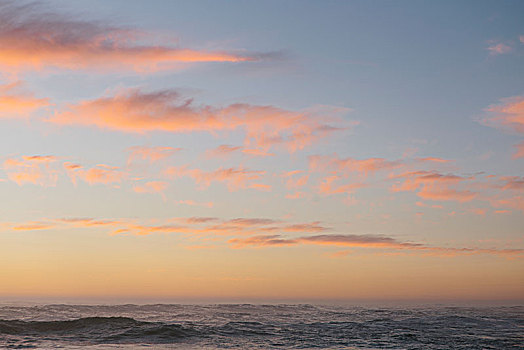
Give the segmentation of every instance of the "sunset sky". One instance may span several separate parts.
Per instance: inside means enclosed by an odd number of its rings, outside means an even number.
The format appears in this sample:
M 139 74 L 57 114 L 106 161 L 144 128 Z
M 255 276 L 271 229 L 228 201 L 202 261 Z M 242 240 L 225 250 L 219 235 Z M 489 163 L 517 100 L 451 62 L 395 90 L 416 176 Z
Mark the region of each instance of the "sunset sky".
M 524 1 L 72 1 L 56 0 L 41 2 L 0 2 L 0 300 L 43 300 L 252 301 L 269 300 L 463 300 L 523 301 L 524 292 Z

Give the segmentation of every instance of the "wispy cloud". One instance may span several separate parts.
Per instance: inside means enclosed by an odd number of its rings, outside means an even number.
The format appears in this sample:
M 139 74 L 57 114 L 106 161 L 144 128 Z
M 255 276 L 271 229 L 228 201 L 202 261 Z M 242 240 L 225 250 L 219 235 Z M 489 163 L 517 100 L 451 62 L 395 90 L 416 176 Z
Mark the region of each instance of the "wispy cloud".
M 247 155 L 254 157 L 263 157 L 274 156 L 274 154 L 261 149 L 248 149 L 244 147 L 240 146 L 234 146 L 223 144 L 213 149 L 206 151 L 206 155 L 208 158 L 215 157 L 227 158 L 228 157 L 235 153 L 240 152 Z
M 452 174 L 441 174 L 437 172 L 423 171 L 415 171 L 392 176 L 392 178 L 399 179 L 404 179 L 403 183 L 394 185 L 391 189 L 395 192 L 404 191 L 417 191 L 418 196 L 425 199 L 440 201 L 452 201 L 467 202 L 473 200 L 478 194 L 469 190 L 461 190 L 452 187 L 458 185 L 463 181 L 474 179 L 470 177 L 467 178 Z
M 524 134 L 524 96 L 515 96 L 513 97 L 501 99 L 499 104 L 489 106 L 486 110 L 490 115 L 480 120 L 485 125 L 492 127 L 500 128 L 507 131 L 512 131 L 520 134 Z
M 392 161 L 382 158 L 377 158 L 357 159 L 349 157 L 347 158 L 339 158 L 336 154 L 332 156 L 324 156 L 318 155 L 308 156 L 310 169 L 317 171 L 336 171 L 342 173 L 349 173 L 354 172 L 359 173 L 365 176 L 374 174 L 379 171 L 390 170 L 398 168 L 404 164 L 400 161 Z
M 401 241 L 393 237 L 379 234 L 345 234 L 329 233 L 330 229 L 320 222 L 300 223 L 289 223 L 284 221 L 265 218 L 238 218 L 225 220 L 214 217 L 180 217 L 153 223 L 142 223 L 134 219 L 112 219 L 74 218 L 50 219 L 17 223 L 4 222 L 0 224 L 2 230 L 24 231 L 75 228 L 95 228 L 106 229 L 110 235 L 128 235 L 145 236 L 155 234 L 179 234 L 183 237 L 193 242 L 208 242 L 212 241 L 218 244 L 226 242 L 236 249 L 251 247 L 278 247 L 308 245 L 318 246 L 373 249 L 381 251 L 405 252 L 406 251 L 426 255 L 451 256 L 460 255 L 483 254 L 499 255 L 511 258 L 521 258 L 524 254 L 524 249 L 517 248 L 509 249 L 493 248 L 449 247 L 433 246 L 415 242 Z M 299 234 L 304 234 L 290 238 L 287 234 Z
M 491 105 L 485 110 L 489 115 L 479 120 L 481 123 L 487 126 L 497 128 L 509 132 L 516 133 L 520 135 L 524 135 L 524 96 L 515 96 L 513 97 L 501 99 L 499 104 Z M 521 142 L 515 146 L 517 150 L 512 156 L 513 159 L 524 157 L 524 142 Z
M 36 156 L 24 156 L 19 159 L 13 158 L 9 158 L 5 160 L 3 165 L 9 179 L 21 186 L 27 183 L 43 186 L 53 186 L 56 184 L 58 176 L 58 171 L 50 166 L 51 164 L 57 161 L 57 158 L 53 156 L 42 156 L 38 155 Z
M 418 243 L 402 242 L 390 237 L 379 235 L 332 234 L 323 234 L 325 235 L 307 236 L 292 238 L 286 238 L 279 235 L 260 235 L 243 238 L 234 238 L 227 241 L 235 248 L 243 248 L 251 246 L 257 247 L 275 247 L 294 246 L 303 244 L 344 247 L 375 249 L 383 249 L 397 251 L 412 251 L 417 253 L 442 256 L 448 256 L 478 254 L 485 254 L 498 255 L 513 258 L 518 258 L 524 256 L 524 249 L 495 249 L 473 248 L 435 247 L 422 245 Z M 340 252 L 337 256 L 343 256 L 348 255 Z
M 516 150 L 512 156 L 513 159 L 522 158 L 524 157 L 524 141 L 516 145 L 515 146 Z
M 286 188 L 290 189 L 294 189 L 302 187 L 306 185 L 308 181 L 309 177 L 309 175 L 305 174 L 304 175 L 302 171 L 290 171 L 282 173 L 279 175 L 285 180 L 285 184 Z
M 29 222 L 13 226 L 12 229 L 16 231 L 26 231 L 41 230 L 45 230 L 54 228 L 56 225 L 51 223 L 45 222 L 35 221 L 31 221 L 33 222 Z
M 214 206 L 214 202 L 210 201 L 206 202 L 200 202 L 192 200 L 180 200 L 175 203 L 191 206 L 200 206 L 204 207 L 211 208 Z
M 513 51 L 513 47 L 512 47 L 507 44 L 499 42 L 493 42 L 487 47 L 487 51 L 488 49 L 490 55 L 500 55 L 509 53 Z
M 207 62 L 228 62 L 255 61 L 264 56 L 238 54 L 224 51 L 208 51 L 158 44 L 148 44 L 149 39 L 155 39 L 153 34 L 130 28 L 124 28 L 103 23 L 99 21 L 75 20 L 73 16 L 64 16 L 45 10 L 40 5 L 18 5 L 14 2 L 5 2 L 0 5 L 0 66 L 10 70 L 17 69 L 40 69 L 50 67 L 66 68 L 70 69 L 99 68 L 122 70 L 127 69 L 144 72 L 177 67 L 184 63 Z
M 129 164 L 138 159 L 147 161 L 151 163 L 167 158 L 173 155 L 181 150 L 181 148 L 165 147 L 158 146 L 154 147 L 146 146 L 135 146 L 128 149 L 130 153 L 128 159 L 128 164 Z
M 49 106 L 49 100 L 44 98 L 37 98 L 21 89 L 22 83 L 18 81 L 16 82 L 4 85 L 0 85 L 0 119 L 5 118 L 26 118 L 30 116 L 32 112 L 44 107 Z
M 213 171 L 204 171 L 200 169 L 191 169 L 186 166 L 179 167 L 170 167 L 165 170 L 164 174 L 169 177 L 192 177 L 201 189 L 205 189 L 213 182 L 224 182 L 230 191 L 234 191 L 243 188 L 251 187 L 254 185 L 253 181 L 259 180 L 265 173 L 265 171 L 255 171 L 240 167 L 238 168 L 220 168 Z
M 107 184 L 121 183 L 127 174 L 118 167 L 111 166 L 103 164 L 99 164 L 94 167 L 85 169 L 82 165 L 66 162 L 63 165 L 72 182 L 76 185 L 78 177 L 90 185 L 97 184 Z
M 227 157 L 236 152 L 241 150 L 243 148 L 240 146 L 234 146 L 223 144 L 213 149 L 209 150 L 206 151 L 206 155 L 209 157 Z
M 164 200 L 166 200 L 166 196 L 165 196 L 164 192 L 167 188 L 169 185 L 169 183 L 164 181 L 149 181 L 142 185 L 135 185 L 133 188 L 134 192 L 139 193 L 157 193 L 161 195 Z
M 302 149 L 336 131 L 344 130 L 350 125 L 344 125 L 339 116 L 348 109 L 330 107 L 316 108 L 298 112 L 290 111 L 272 106 L 263 106 L 244 104 L 233 104 L 226 107 L 215 107 L 207 105 L 195 105 L 192 99 L 183 98 L 176 90 L 166 90 L 154 92 L 143 92 L 137 89 L 126 89 L 113 96 L 107 96 L 70 105 L 63 111 L 57 113 L 47 121 L 61 125 L 76 125 L 91 126 L 124 132 L 141 133 L 160 131 L 176 133 L 199 132 L 215 132 L 242 129 L 246 132 L 245 145 L 246 149 L 257 148 L 265 152 L 271 147 L 280 146 L 292 152 Z

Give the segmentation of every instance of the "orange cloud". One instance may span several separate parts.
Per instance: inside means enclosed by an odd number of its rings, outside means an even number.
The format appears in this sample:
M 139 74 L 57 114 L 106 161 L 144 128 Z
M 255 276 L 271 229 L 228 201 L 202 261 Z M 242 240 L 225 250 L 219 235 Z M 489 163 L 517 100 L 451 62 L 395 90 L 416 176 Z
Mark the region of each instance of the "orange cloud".
M 402 242 L 390 237 L 379 235 L 325 234 L 325 235 L 308 236 L 288 239 L 284 238 L 279 235 L 260 235 L 244 238 L 234 238 L 227 241 L 235 248 L 243 248 L 249 246 L 265 247 L 270 246 L 279 247 L 307 244 L 346 247 L 383 249 L 404 250 L 409 250 L 429 255 L 448 256 L 452 256 L 460 254 L 488 254 L 513 257 L 521 257 L 524 253 L 524 249 L 494 249 L 472 248 L 454 248 L 425 246 L 417 243 Z
M 190 217 L 188 218 L 177 218 L 177 220 L 181 221 L 188 224 L 201 224 L 206 223 L 213 222 L 218 220 L 218 218 L 212 217 Z
M 52 13 L 41 11 L 38 6 L 22 5 L 4 5 L 0 14 L 0 66 L 9 71 L 27 69 L 40 69 L 51 67 L 74 69 L 94 68 L 115 69 L 129 69 L 137 71 L 154 71 L 176 67 L 183 63 L 202 62 L 228 62 L 255 61 L 257 57 L 217 51 L 196 50 L 172 46 L 144 44 L 150 35 L 137 30 L 120 28 L 103 24 L 66 18 Z
M 467 190 L 460 190 L 449 187 L 451 186 L 456 185 L 463 181 L 473 179 L 471 178 L 466 178 L 451 174 L 446 174 L 446 175 L 435 172 L 421 171 L 411 172 L 393 176 L 391 178 L 401 178 L 405 179 L 403 183 L 399 185 L 395 185 L 390 189 L 395 192 L 404 191 L 418 191 L 417 195 L 422 198 L 426 199 L 442 201 L 454 201 L 465 202 L 473 200 L 477 195 L 477 193 Z
M 490 106 L 485 110 L 492 115 L 481 120 L 482 123 L 488 126 L 500 128 L 523 134 L 524 134 L 524 96 L 514 96 L 516 97 L 505 98 L 500 100 L 500 104 Z
M 224 157 L 228 156 L 237 151 L 241 150 L 243 148 L 240 146 L 235 146 L 227 145 L 223 144 L 214 149 L 206 151 L 206 155 L 209 157 Z
M 12 229 L 16 231 L 26 231 L 39 230 L 43 230 L 50 229 L 55 227 L 55 225 L 49 223 L 41 222 L 30 222 L 28 223 L 27 223 L 15 226 Z
M 81 165 L 67 162 L 66 161 L 63 165 L 66 171 L 72 182 L 76 185 L 77 181 L 75 179 L 80 178 L 86 182 L 91 185 L 99 183 L 102 184 L 106 184 L 121 183 L 123 178 L 127 175 L 123 172 L 118 167 L 114 167 L 103 164 L 99 164 L 92 168 L 84 169 Z
M 5 85 L 0 85 L 0 118 L 26 118 L 33 112 L 38 109 L 49 105 L 49 100 L 36 98 L 32 95 L 20 91 L 21 82 L 17 82 Z
M 211 208 L 215 205 L 214 204 L 213 202 L 198 202 L 191 200 L 180 200 L 176 203 L 192 206 L 202 206 L 206 207 Z
M 307 193 L 298 191 L 290 194 L 286 194 L 285 198 L 290 199 L 298 199 L 303 198 L 307 195 L 305 194 Z
M 159 131 L 179 133 L 184 132 L 215 132 L 242 129 L 246 132 L 245 144 L 251 155 L 254 153 L 252 146 L 261 150 L 260 155 L 272 146 L 281 146 L 292 152 L 299 150 L 336 131 L 345 129 L 341 127 L 335 127 L 326 123 L 339 121 L 338 115 L 347 109 L 325 107 L 320 110 L 308 110 L 300 112 L 293 112 L 270 106 L 260 106 L 244 104 L 234 104 L 223 108 L 208 106 L 196 106 L 191 99 L 184 99 L 175 90 L 168 90 L 146 93 L 136 89 L 127 89 L 113 96 L 104 97 L 71 105 L 63 112 L 57 113 L 47 121 L 61 125 L 77 125 L 92 126 L 126 132 L 141 133 Z M 224 147 L 222 151 L 228 150 Z
M 446 188 L 436 188 L 432 185 L 425 185 L 418 193 L 419 197 L 426 199 L 438 201 L 450 201 L 467 202 L 473 200 L 477 194 L 471 191 L 466 190 L 462 191 Z
M 524 141 L 516 145 L 515 146 L 516 150 L 514 154 L 512 156 L 513 159 L 522 158 L 524 158 Z
M 400 167 L 404 164 L 399 161 L 389 161 L 383 158 L 369 158 L 360 160 L 349 157 L 344 159 L 339 158 L 336 154 L 333 156 L 328 156 L 314 155 L 308 157 L 310 170 L 319 171 L 328 171 L 330 170 L 345 173 L 357 172 L 366 176 L 383 170 L 392 170 Z
M 242 248 L 246 246 L 284 246 L 295 245 L 300 242 L 292 239 L 286 239 L 282 238 L 278 235 L 262 235 L 260 236 L 255 236 L 241 239 L 237 238 L 231 239 L 228 242 L 233 245 L 234 248 Z
M 272 187 L 271 185 L 256 183 L 252 183 L 254 184 L 249 185 L 249 188 L 255 189 L 260 191 L 264 191 L 266 192 L 271 191 Z
M 244 147 L 238 146 L 225 145 L 221 145 L 216 148 L 206 151 L 206 155 L 208 158 L 215 157 L 228 157 L 236 152 L 241 152 L 247 155 L 257 157 L 261 157 L 274 156 L 274 154 L 265 151 L 260 149 L 245 149 Z
M 443 159 L 444 158 L 432 157 L 426 157 L 422 158 L 417 158 L 417 161 L 422 162 L 426 162 L 443 163 L 447 163 L 451 162 L 451 160 Z
M 274 156 L 274 154 L 272 153 L 270 153 L 260 149 L 244 149 L 243 148 L 242 153 L 246 154 L 250 156 L 257 157 L 265 157 Z
M 509 208 L 519 210 L 523 212 L 524 212 L 524 197 L 520 196 L 514 196 L 514 197 L 502 199 L 491 199 L 490 202 L 493 207 L 498 208 Z
M 329 230 L 319 222 L 291 224 L 278 220 L 263 218 L 239 218 L 221 221 L 217 218 L 211 217 L 189 217 L 187 218 L 173 218 L 164 223 L 154 225 L 138 223 L 134 220 L 125 219 L 111 220 L 98 220 L 91 218 L 66 218 L 42 221 L 32 221 L 25 223 L 0 223 L 0 227 L 16 230 L 35 230 L 72 227 L 80 228 L 109 227 L 111 235 L 128 234 L 141 235 L 181 233 L 185 235 L 192 240 L 199 239 L 217 241 L 219 236 L 234 236 L 227 241 L 234 248 L 274 246 L 289 246 L 306 244 L 324 246 L 365 248 L 411 251 L 428 255 L 451 256 L 462 254 L 490 254 L 511 257 L 521 257 L 524 253 L 524 249 L 464 248 L 429 246 L 418 243 L 400 241 L 394 238 L 382 235 L 336 234 L 319 234 L 311 236 L 302 236 L 291 238 L 284 237 L 278 234 L 267 234 L 267 232 L 298 232 L 317 233 Z M 186 225 L 173 225 L 173 221 L 184 223 Z M 240 239 L 239 235 L 245 236 Z
M 224 182 L 227 184 L 229 191 L 234 191 L 243 188 L 255 186 L 256 187 L 261 185 L 253 184 L 252 181 L 260 179 L 265 173 L 264 171 L 253 171 L 243 168 L 220 168 L 214 171 L 208 172 L 198 169 L 189 169 L 185 166 L 180 167 L 170 167 L 165 172 L 166 175 L 172 177 L 182 177 L 187 176 L 193 178 L 197 184 L 199 184 L 201 188 L 206 188 L 213 182 Z
M 502 186 L 501 184 L 501 189 L 504 190 L 511 190 L 524 191 L 524 177 L 514 176 L 505 176 L 500 178 L 503 182 Z
M 314 221 L 316 222 L 309 223 L 295 224 L 283 226 L 281 230 L 283 231 L 290 232 L 308 232 L 310 233 L 321 232 L 326 230 L 329 229 L 321 225 L 319 221 Z
M 181 151 L 181 148 L 165 147 L 155 147 L 139 146 L 129 147 L 130 154 L 128 160 L 128 164 L 132 163 L 136 159 L 146 160 L 152 163 L 171 156 L 177 152 Z
M 15 182 L 20 186 L 26 183 L 30 183 L 42 186 L 55 186 L 58 176 L 58 172 L 49 165 L 57 160 L 55 156 L 23 156 L 21 160 L 9 158 L 4 161 L 4 168 L 10 180 Z
M 82 227 L 105 226 L 111 226 L 120 225 L 126 223 L 124 221 L 116 220 L 98 220 L 91 218 L 63 218 L 55 220 L 58 222 L 72 225 L 76 227 Z
M 336 175 L 331 175 L 333 176 L 328 176 L 323 178 L 318 188 L 319 192 L 324 195 L 330 195 L 334 194 L 345 193 L 349 195 L 353 193 L 356 190 L 360 188 L 366 187 L 366 185 L 362 183 L 353 183 L 342 185 L 335 186 L 334 183 L 340 179 L 340 177 Z
M 161 194 L 163 199 L 166 200 L 166 198 L 163 192 L 166 190 L 169 184 L 168 182 L 158 181 L 151 181 L 147 182 L 143 185 L 134 186 L 133 189 L 136 193 L 157 193 Z
M 280 176 L 285 179 L 286 179 L 285 182 L 286 188 L 290 189 L 294 189 L 302 187 L 306 185 L 308 181 L 309 177 L 309 175 L 303 175 L 299 177 L 294 176 L 302 173 L 302 171 L 297 170 L 295 171 L 291 171 L 282 173 Z

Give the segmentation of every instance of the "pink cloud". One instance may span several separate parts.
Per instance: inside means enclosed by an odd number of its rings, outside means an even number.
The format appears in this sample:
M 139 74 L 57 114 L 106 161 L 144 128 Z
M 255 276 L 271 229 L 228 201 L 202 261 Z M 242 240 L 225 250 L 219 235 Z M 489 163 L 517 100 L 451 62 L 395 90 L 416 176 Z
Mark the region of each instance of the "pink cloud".
M 151 163 L 167 158 L 173 155 L 181 150 L 181 148 L 166 147 L 162 147 L 158 146 L 156 147 L 140 146 L 135 146 L 128 149 L 130 153 L 128 160 L 128 164 L 132 163 L 134 160 L 139 159 L 148 161 Z
M 399 161 L 390 161 L 383 158 L 369 158 L 361 160 L 349 157 L 347 158 L 339 158 L 336 154 L 333 156 L 322 156 L 318 155 L 308 156 L 310 169 L 317 171 L 327 171 L 331 170 L 343 173 L 350 173 L 355 172 L 360 173 L 366 176 L 369 174 L 373 174 L 379 171 L 396 169 L 404 165 Z
M 169 184 L 168 182 L 160 181 L 149 181 L 142 185 L 137 185 L 133 187 L 134 192 L 139 193 L 157 193 L 161 195 L 164 200 L 166 200 L 166 198 L 164 192 L 167 188 Z
M 177 218 L 177 220 L 181 221 L 187 224 L 203 224 L 216 221 L 218 220 L 218 218 L 212 217 L 190 217 L 186 218 Z
M 327 234 L 294 238 L 285 238 L 279 235 L 258 235 L 245 238 L 233 238 L 228 241 L 235 249 L 244 248 L 249 246 L 260 247 L 273 247 L 294 246 L 304 244 L 345 247 L 380 249 L 407 251 L 412 251 L 428 255 L 447 256 L 479 254 L 489 254 L 510 257 L 522 257 L 524 253 L 524 249 L 494 249 L 472 248 L 454 248 L 425 246 L 417 243 L 401 242 L 391 237 L 381 235 Z
M 252 183 L 254 184 L 249 185 L 249 188 L 255 189 L 261 191 L 267 192 L 271 191 L 272 187 L 271 185 L 256 183 Z
M 522 158 L 524 158 L 524 141 L 516 145 L 515 146 L 516 150 L 514 154 L 512 156 L 513 159 Z
M 103 24 L 93 21 L 91 22 L 67 18 L 41 10 L 38 6 L 24 5 L 3 5 L 0 15 L 0 66 L 9 71 L 25 69 L 40 69 L 51 67 L 73 69 L 96 68 L 121 70 L 126 69 L 144 72 L 178 67 L 182 64 L 201 62 L 236 62 L 256 60 L 260 57 L 217 51 L 198 50 L 166 45 L 144 44 L 152 35 L 135 29 L 126 29 Z
M 447 163 L 451 162 L 451 160 L 443 159 L 444 158 L 432 157 L 426 157 L 422 158 L 417 158 L 417 161 L 422 162 L 426 162 L 443 163 Z
M 239 189 L 253 186 L 257 187 L 261 186 L 252 182 L 258 180 L 266 173 L 263 171 L 254 171 L 243 168 L 220 168 L 214 171 L 207 172 L 199 169 L 190 169 L 185 166 L 181 167 L 170 167 L 163 173 L 170 177 L 183 177 L 185 176 L 193 178 L 198 185 L 203 189 L 207 188 L 212 182 L 225 182 L 230 191 L 234 191 Z
M 184 99 L 175 90 L 168 90 L 146 93 L 136 89 L 128 89 L 113 95 L 70 105 L 65 109 L 47 120 L 58 125 L 72 125 L 95 126 L 101 128 L 125 132 L 142 133 L 160 131 L 176 133 L 193 132 L 207 132 L 215 134 L 221 131 L 241 129 L 246 133 L 245 141 L 246 153 L 255 154 L 253 148 L 262 150 L 256 155 L 265 155 L 269 148 L 279 146 L 293 152 L 304 148 L 336 131 L 343 130 L 348 127 L 336 127 L 326 123 L 341 123 L 338 115 L 348 110 L 334 107 L 294 112 L 271 106 L 261 106 L 245 104 L 233 104 L 226 107 L 200 106 L 195 105 L 192 99 Z
M 510 198 L 498 199 L 494 198 L 490 200 L 491 205 L 496 208 L 509 208 L 521 211 L 524 213 L 524 197 L 520 196 L 515 196 Z
M 509 53 L 513 51 L 513 48 L 510 46 L 506 44 L 502 43 L 494 43 L 486 48 L 489 51 L 490 55 L 498 55 L 505 54 Z
M 302 187 L 306 185 L 308 181 L 309 177 L 309 175 L 302 175 L 302 171 L 297 170 L 295 171 L 291 171 L 283 173 L 279 176 L 285 179 L 285 182 L 286 188 L 290 189 L 294 189 Z M 295 175 L 300 175 L 301 176 L 297 176 Z
M 481 122 L 485 125 L 515 132 L 520 134 L 524 134 L 524 96 L 514 96 L 516 97 L 505 98 L 500 100 L 500 104 L 490 106 L 485 110 L 492 115 L 481 120 Z
M 242 153 L 246 154 L 250 156 L 257 157 L 267 157 L 274 156 L 274 154 L 260 149 L 244 149 L 243 148 Z
M 305 198 L 307 193 L 298 191 L 290 194 L 286 194 L 285 198 L 290 199 L 298 199 Z
M 441 174 L 436 172 L 420 171 L 416 172 L 410 172 L 392 176 L 392 178 L 399 179 L 404 179 L 403 183 L 392 186 L 391 190 L 395 192 L 406 191 L 417 191 L 418 196 L 425 199 L 441 201 L 452 201 L 467 202 L 473 200 L 477 195 L 477 193 L 467 190 L 460 190 L 451 187 L 456 186 L 467 180 L 471 180 L 473 178 L 466 178 L 451 174 Z
M 215 205 L 214 204 L 213 202 L 198 202 L 191 200 L 180 200 L 176 203 L 192 206 L 201 206 L 211 208 Z
M 84 169 L 81 165 L 67 162 L 66 161 L 63 165 L 65 169 L 73 184 L 77 185 L 77 178 L 79 178 L 91 185 L 96 184 L 107 184 L 121 183 L 126 174 L 117 167 L 110 166 L 103 164 L 99 164 L 94 167 L 88 169 Z
M 335 185 L 334 183 L 340 179 L 340 177 L 336 175 L 331 175 L 333 176 L 328 176 L 323 178 L 319 186 L 319 193 L 326 195 L 345 193 L 349 195 L 353 193 L 358 189 L 365 187 L 367 186 L 363 183 L 358 182 L 342 185 Z
M 254 157 L 263 157 L 274 156 L 274 154 L 268 152 L 261 149 L 247 149 L 243 147 L 239 146 L 221 145 L 216 148 L 206 151 L 206 155 L 208 158 L 215 157 L 220 157 L 224 158 L 228 157 L 234 153 L 239 152 Z
M 225 157 L 229 156 L 233 153 L 241 150 L 243 148 L 240 146 L 236 146 L 226 145 L 224 144 L 217 147 L 217 148 L 206 151 L 206 155 L 209 157 Z

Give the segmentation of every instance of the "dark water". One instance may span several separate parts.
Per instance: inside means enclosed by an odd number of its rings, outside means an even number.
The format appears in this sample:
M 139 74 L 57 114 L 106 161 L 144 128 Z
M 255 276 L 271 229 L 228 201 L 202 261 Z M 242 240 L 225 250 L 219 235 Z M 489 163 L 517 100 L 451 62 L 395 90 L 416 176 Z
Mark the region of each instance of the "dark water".
M 463 308 L 453 307 L 381 308 L 299 305 L 125 305 L 103 306 L 54 305 L 42 306 L 0 306 L 0 348 L 77 349 L 172 349 L 207 349 L 226 348 L 249 349 L 475 349 L 524 349 L 524 307 Z

